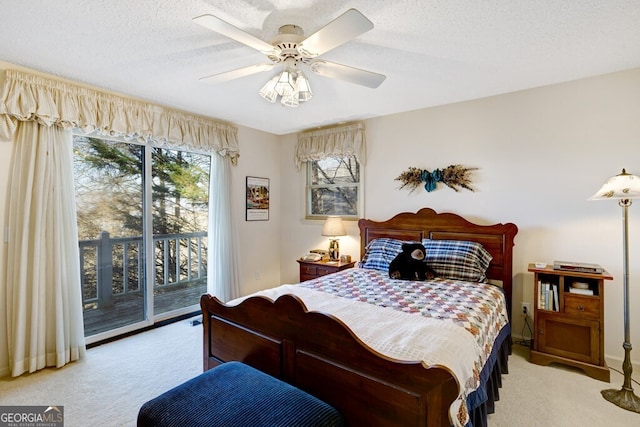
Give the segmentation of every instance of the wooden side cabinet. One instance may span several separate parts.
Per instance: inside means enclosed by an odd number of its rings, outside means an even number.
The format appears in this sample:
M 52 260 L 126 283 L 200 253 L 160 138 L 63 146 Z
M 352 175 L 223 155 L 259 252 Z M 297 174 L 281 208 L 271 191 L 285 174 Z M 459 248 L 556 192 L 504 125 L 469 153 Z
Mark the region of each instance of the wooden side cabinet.
M 541 365 L 546 365 L 556 362 L 582 369 L 587 375 L 606 382 L 610 382 L 610 373 L 604 358 L 604 281 L 614 279 L 606 270 L 602 274 L 585 273 L 573 271 L 555 270 L 551 267 L 536 268 L 534 264 L 529 264 L 528 271 L 534 273 L 534 333 L 532 347 L 530 353 L 530 362 Z
M 337 261 L 336 262 L 324 261 L 315 262 L 299 259 L 298 261 L 300 268 L 299 276 L 301 282 L 304 281 L 309 280 L 332 273 L 346 269 L 351 268 L 355 265 L 355 261 L 345 263 Z

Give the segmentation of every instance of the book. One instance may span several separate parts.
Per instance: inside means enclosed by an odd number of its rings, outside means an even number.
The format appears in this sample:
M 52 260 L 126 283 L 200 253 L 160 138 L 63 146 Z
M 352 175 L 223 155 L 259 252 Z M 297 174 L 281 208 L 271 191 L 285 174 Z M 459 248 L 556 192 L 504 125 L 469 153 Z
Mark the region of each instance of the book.
M 545 310 L 549 310 L 550 301 L 549 294 L 549 286 L 551 286 L 547 283 L 545 283 L 544 286 L 544 308 Z
M 553 291 L 553 299 L 554 305 L 553 310 L 555 311 L 559 311 L 560 307 L 559 307 L 558 288 L 558 286 L 554 284 L 552 287 Z
M 594 295 L 593 290 L 587 289 L 570 288 L 569 291 L 571 293 L 583 295 Z
M 537 299 L 538 297 L 537 306 L 539 308 L 544 308 L 542 298 L 543 291 L 542 288 L 542 282 L 540 281 L 538 281 L 538 292 Z

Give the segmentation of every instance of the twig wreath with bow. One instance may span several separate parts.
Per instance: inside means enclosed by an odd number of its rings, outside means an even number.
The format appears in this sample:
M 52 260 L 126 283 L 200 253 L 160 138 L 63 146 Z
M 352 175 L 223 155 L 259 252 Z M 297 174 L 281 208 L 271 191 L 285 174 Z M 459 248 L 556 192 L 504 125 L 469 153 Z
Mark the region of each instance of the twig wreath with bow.
M 470 173 L 479 168 L 467 168 L 461 165 L 451 165 L 443 169 L 436 169 L 432 171 L 411 167 L 395 179 L 404 183 L 400 186 L 400 190 L 406 187 L 410 189 L 410 193 L 414 191 L 423 183 L 426 191 L 430 192 L 436 189 L 438 181 L 457 192 L 462 188 L 466 189 L 473 192 L 475 191 L 471 186 L 471 180 Z

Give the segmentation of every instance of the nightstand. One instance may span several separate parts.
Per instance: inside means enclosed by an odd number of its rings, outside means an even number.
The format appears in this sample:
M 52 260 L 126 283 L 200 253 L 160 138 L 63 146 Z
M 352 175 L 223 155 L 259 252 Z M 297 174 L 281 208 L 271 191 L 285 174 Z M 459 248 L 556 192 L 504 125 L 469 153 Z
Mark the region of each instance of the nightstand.
M 309 280 L 332 273 L 350 268 L 351 268 L 355 265 L 355 261 L 349 262 L 343 262 L 337 261 L 333 262 L 329 261 L 322 261 L 316 262 L 299 259 L 298 261 L 300 268 L 299 274 L 301 283 L 303 281 Z
M 528 271 L 534 273 L 534 330 L 533 343 L 530 353 L 530 362 L 541 365 L 546 365 L 555 362 L 579 368 L 592 377 L 606 382 L 610 382 L 610 372 L 604 359 L 604 281 L 614 279 L 606 270 L 599 274 L 574 271 L 555 270 L 550 266 L 536 268 L 534 264 L 529 264 Z

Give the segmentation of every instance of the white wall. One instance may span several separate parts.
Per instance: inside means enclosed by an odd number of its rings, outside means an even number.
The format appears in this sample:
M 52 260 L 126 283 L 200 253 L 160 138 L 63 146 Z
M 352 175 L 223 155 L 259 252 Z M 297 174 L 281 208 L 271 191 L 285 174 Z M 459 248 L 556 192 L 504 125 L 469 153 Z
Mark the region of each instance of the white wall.
M 238 126 L 238 137 L 240 144 L 240 157 L 237 166 L 232 168 L 233 202 L 237 212 L 239 239 L 241 282 L 241 294 L 246 294 L 279 285 L 281 281 L 280 272 L 280 255 L 279 248 L 281 237 L 280 222 L 282 206 L 280 169 L 282 161 L 280 154 L 278 137 L 274 135 L 244 127 Z M 246 176 L 269 178 L 270 188 L 270 208 L 268 221 L 245 221 L 245 194 Z
M 521 301 L 533 301 L 533 275 L 527 272 L 528 262 L 562 260 L 599 263 L 615 277 L 605 284 L 605 353 L 609 357 L 622 359 L 623 355 L 621 210 L 616 203 L 587 201 L 608 178 L 619 173 L 624 166 L 631 173 L 640 175 L 640 69 L 467 102 L 366 120 L 368 158 L 365 169 L 365 217 L 384 220 L 399 212 L 431 207 L 439 212 L 454 212 L 481 224 L 512 222 L 519 227 L 514 254 L 515 275 L 513 304 L 518 310 Z M 321 223 L 303 220 L 302 172 L 296 170 L 292 160 L 296 139 L 290 135 L 283 137 L 282 191 L 288 208 L 282 210 L 282 235 L 296 237 L 281 240 L 282 279 L 287 282 L 296 281 L 298 272 L 295 259 L 310 248 L 328 244 L 320 235 Z M 458 193 L 441 186 L 434 192 L 399 190 L 398 175 L 411 166 L 427 169 L 444 168 L 452 163 L 479 168 L 473 175 L 476 192 L 462 191 Z M 640 225 L 640 203 L 630 208 L 630 265 L 632 341 L 640 349 L 640 264 Z M 347 239 L 341 239 L 341 253 L 359 254 L 357 228 L 354 224 Z M 514 316 L 513 335 L 520 335 L 523 321 Z M 635 364 L 640 360 L 640 350 L 631 353 Z

